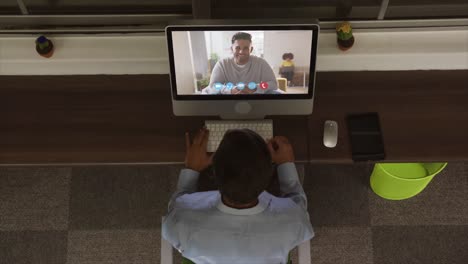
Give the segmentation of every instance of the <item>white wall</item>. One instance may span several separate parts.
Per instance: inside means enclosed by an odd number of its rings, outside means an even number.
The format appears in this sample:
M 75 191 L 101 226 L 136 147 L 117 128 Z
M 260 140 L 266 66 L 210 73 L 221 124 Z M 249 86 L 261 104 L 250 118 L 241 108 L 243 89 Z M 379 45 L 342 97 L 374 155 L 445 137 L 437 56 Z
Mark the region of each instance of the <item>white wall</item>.
M 211 53 L 216 53 L 220 58 L 224 58 L 226 55 L 230 46 L 227 42 L 224 35 L 223 36 L 223 32 L 209 31 L 205 33 L 205 38 L 207 42 L 207 54 L 209 59 L 211 55 Z
M 207 38 L 208 46 L 207 44 L 208 51 L 211 49 L 218 54 L 221 58 L 232 57 L 232 52 L 231 48 L 232 44 L 232 36 L 239 31 L 211 31 L 204 34 Z M 263 31 L 241 31 L 244 32 L 251 33 L 253 42 L 252 44 L 254 48 L 252 55 L 260 56 L 260 54 L 263 50 L 263 47 L 261 47 L 262 42 L 263 44 L 263 39 L 258 39 L 263 37 Z M 207 54 L 210 55 L 210 53 Z
M 353 33 L 355 37 L 355 43 L 353 47 L 346 51 L 342 51 L 337 48 L 336 34 L 327 33 L 319 35 L 319 46 L 317 62 L 318 71 L 381 71 L 404 70 L 441 70 L 468 69 L 468 29 L 452 30 L 444 30 L 440 30 L 389 32 L 382 31 L 378 32 L 358 32 Z
M 0 35 L 0 75 L 68 75 L 91 74 L 169 74 L 169 67 L 166 42 L 164 34 L 123 34 L 71 35 L 61 34 L 48 36 L 55 42 L 55 52 L 52 58 L 47 59 L 39 56 L 34 49 L 34 41 L 37 35 L 16 35 L 12 36 Z M 468 29 L 442 30 L 436 29 L 424 31 L 384 31 L 366 32 L 355 30 L 354 34 L 356 39 L 355 45 L 349 50 L 344 52 L 337 48 L 335 33 L 320 33 L 318 50 L 317 71 L 357 71 L 436 70 L 468 69 Z M 281 56 L 274 55 L 277 60 L 281 60 Z
M 309 66 L 310 62 L 310 50 L 312 39 L 312 32 L 302 31 L 289 31 L 285 32 L 273 31 L 266 31 L 264 34 L 264 57 L 274 69 L 276 75 L 282 62 L 282 55 L 285 53 L 293 53 L 295 66 L 300 67 Z
M 163 35 L 102 34 L 78 35 L 74 34 L 68 35 L 62 34 L 46 36 L 54 42 L 54 55 L 50 58 L 42 58 L 35 50 L 35 39 L 40 35 L 17 35 L 0 35 L 0 75 L 66 75 L 89 74 L 141 74 L 156 73 L 165 74 L 169 73 L 169 66 L 166 39 Z
M 195 91 L 196 83 L 195 81 L 193 60 L 190 42 L 190 36 L 188 32 L 183 32 L 179 31 L 177 32 L 173 32 L 173 39 L 174 59 L 176 74 L 176 81 L 179 94 L 193 94 Z

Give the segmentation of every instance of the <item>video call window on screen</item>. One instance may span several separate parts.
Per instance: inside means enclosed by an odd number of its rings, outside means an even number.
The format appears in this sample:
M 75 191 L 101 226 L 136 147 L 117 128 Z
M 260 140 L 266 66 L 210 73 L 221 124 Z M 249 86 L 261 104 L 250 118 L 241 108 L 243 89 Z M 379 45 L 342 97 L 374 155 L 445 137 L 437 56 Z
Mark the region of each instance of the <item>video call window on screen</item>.
M 256 30 L 238 30 L 236 31 L 176 31 L 172 32 L 174 59 L 177 93 L 179 95 L 232 95 L 255 94 L 307 94 L 309 89 L 312 35 L 312 30 L 266 30 L 262 31 Z

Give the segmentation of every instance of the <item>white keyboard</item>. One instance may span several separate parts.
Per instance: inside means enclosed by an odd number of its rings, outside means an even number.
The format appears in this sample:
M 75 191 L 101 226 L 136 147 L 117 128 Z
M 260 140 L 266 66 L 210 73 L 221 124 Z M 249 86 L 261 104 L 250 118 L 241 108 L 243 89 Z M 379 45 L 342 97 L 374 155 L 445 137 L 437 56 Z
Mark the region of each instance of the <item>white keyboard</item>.
M 257 133 L 266 140 L 273 138 L 273 124 L 272 120 L 264 119 L 266 120 L 206 120 L 205 124 L 210 133 L 207 148 L 207 152 L 215 152 L 224 136 L 225 132 L 230 129 L 241 129 L 246 128 L 251 130 Z

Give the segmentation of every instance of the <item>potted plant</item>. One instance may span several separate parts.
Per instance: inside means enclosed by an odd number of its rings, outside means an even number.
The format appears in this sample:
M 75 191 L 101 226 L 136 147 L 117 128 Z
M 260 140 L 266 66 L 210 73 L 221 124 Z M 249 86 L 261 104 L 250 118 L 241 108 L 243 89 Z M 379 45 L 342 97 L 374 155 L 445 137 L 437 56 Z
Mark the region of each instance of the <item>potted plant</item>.
M 54 50 L 54 46 L 51 40 L 47 39 L 45 36 L 41 36 L 37 38 L 35 42 L 36 44 L 36 51 L 42 56 L 46 58 L 50 58 L 53 54 Z
M 207 77 L 197 81 L 197 85 L 198 91 L 202 91 L 202 89 L 208 86 L 210 82 L 210 78 L 209 76 Z
M 355 41 L 354 38 L 352 31 L 352 28 L 349 22 L 344 22 L 337 24 L 336 29 L 337 37 L 337 41 L 338 45 L 341 50 L 345 51 L 352 47 Z

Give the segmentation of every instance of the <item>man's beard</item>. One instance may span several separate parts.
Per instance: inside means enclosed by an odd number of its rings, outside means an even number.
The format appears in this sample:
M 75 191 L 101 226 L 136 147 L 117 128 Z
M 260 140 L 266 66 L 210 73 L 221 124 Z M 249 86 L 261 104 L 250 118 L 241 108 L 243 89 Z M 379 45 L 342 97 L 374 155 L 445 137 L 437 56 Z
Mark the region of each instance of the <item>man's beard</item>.
M 244 64 L 248 62 L 249 56 L 242 56 L 238 55 L 236 58 L 236 62 L 239 64 Z

